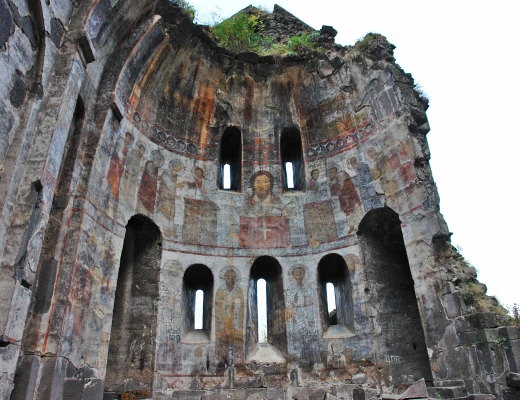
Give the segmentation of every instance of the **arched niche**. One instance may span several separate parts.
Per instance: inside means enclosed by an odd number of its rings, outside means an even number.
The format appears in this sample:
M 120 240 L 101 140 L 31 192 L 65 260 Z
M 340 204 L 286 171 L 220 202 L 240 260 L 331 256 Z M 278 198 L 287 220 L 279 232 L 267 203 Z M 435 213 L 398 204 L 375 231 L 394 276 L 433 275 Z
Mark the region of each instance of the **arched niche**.
M 398 214 L 389 208 L 385 207 L 370 210 L 362 220 L 359 226 L 358 235 L 360 242 L 365 273 L 365 292 L 367 303 L 376 305 L 375 326 L 375 352 L 380 363 L 389 369 L 388 373 L 393 377 L 394 383 L 404 383 L 400 380 L 412 376 L 415 381 L 424 377 L 426 381 L 433 381 L 414 286 Z
M 248 302 L 247 330 L 246 335 L 246 357 L 248 361 L 253 361 L 261 363 L 284 362 L 285 360 L 284 355 L 287 350 L 287 340 L 284 315 L 285 307 L 282 272 L 282 268 L 275 258 L 267 256 L 261 256 L 256 259 L 251 267 L 249 279 Z M 260 279 L 266 280 L 266 298 L 267 334 L 266 343 L 260 343 L 258 328 L 259 315 L 257 306 L 258 298 L 257 284 Z
M 352 287 L 348 268 L 344 258 L 337 254 L 328 254 L 321 259 L 318 265 L 318 285 L 321 321 L 323 336 L 325 338 L 348 337 L 354 335 L 354 312 L 352 296 Z M 329 306 L 327 296 L 327 284 L 331 284 L 334 292 L 335 310 L 329 311 Z
M 305 191 L 305 173 L 302 141 L 299 129 L 295 127 L 288 127 L 283 129 L 280 138 L 280 153 L 282 165 L 282 173 L 284 190 Z M 287 163 L 292 163 L 294 188 L 291 188 L 288 184 L 290 181 L 290 177 L 288 176 Z
M 156 224 L 148 218 L 140 215 L 136 215 L 130 219 L 127 225 L 121 257 L 116 290 L 105 382 L 105 392 L 119 395 L 126 392 L 138 391 L 151 391 L 153 386 L 155 357 L 155 346 L 157 322 L 157 303 L 159 296 L 159 278 L 161 254 L 161 234 Z
M 189 343 L 207 343 L 210 339 L 210 335 L 212 315 L 213 290 L 214 282 L 213 275 L 209 268 L 202 264 L 194 264 L 187 269 L 183 278 L 183 290 L 182 294 L 183 314 L 183 323 L 182 328 L 183 332 L 182 341 Z M 203 294 L 202 306 L 202 310 L 196 310 L 196 293 L 201 290 Z M 197 311 L 202 311 L 202 326 L 199 328 L 195 326 L 195 316 Z
M 242 169 L 242 138 L 241 131 L 236 127 L 232 126 L 227 128 L 224 132 L 221 139 L 220 146 L 219 181 L 219 188 L 224 190 L 241 191 Z M 230 183 L 230 187 L 225 187 L 224 177 L 225 175 L 224 171 L 227 165 L 229 165 Z

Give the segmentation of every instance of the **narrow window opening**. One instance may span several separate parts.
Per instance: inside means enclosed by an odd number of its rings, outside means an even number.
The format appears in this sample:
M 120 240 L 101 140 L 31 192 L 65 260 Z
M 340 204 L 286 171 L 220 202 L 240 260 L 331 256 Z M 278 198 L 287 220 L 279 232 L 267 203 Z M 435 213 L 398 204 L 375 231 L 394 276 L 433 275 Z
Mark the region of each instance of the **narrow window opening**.
M 299 129 L 295 126 L 290 128 L 286 128 L 282 131 L 280 139 L 280 151 L 282 166 L 282 170 L 284 189 L 294 191 L 304 191 L 306 186 L 305 183 L 304 162 L 302 141 Z
M 328 339 L 332 338 L 347 337 L 354 335 L 354 312 L 352 296 L 352 291 L 349 273 L 347 266 L 343 257 L 337 254 L 330 254 L 323 257 L 318 264 L 318 280 L 321 321 L 323 332 L 323 337 Z
M 259 343 L 268 343 L 267 320 L 267 287 L 265 279 L 259 279 L 257 282 L 257 298 L 258 320 L 258 339 Z
M 224 174 L 223 185 L 223 189 L 227 190 L 231 189 L 231 168 L 229 164 L 227 162 L 224 166 L 224 171 L 223 169 Z
M 337 317 L 336 302 L 335 297 L 336 299 L 336 293 L 335 288 L 333 283 L 329 282 L 326 284 L 327 300 L 327 304 L 329 320 L 329 325 L 337 325 Z
M 294 189 L 294 178 L 293 163 L 291 162 L 286 162 L 286 167 L 287 185 L 288 189 Z
M 228 127 L 223 134 L 220 143 L 220 149 L 218 187 L 224 190 L 241 191 L 242 150 L 242 140 L 241 131 L 236 127 Z
M 196 291 L 195 302 L 195 309 L 194 307 L 195 318 L 194 316 L 195 321 L 194 326 L 195 324 L 195 330 L 199 330 L 203 329 L 203 310 L 204 292 L 200 289 Z
M 287 339 L 286 332 L 284 292 L 281 267 L 277 260 L 268 256 L 261 256 L 256 259 L 251 267 L 249 280 L 247 321 L 246 326 L 251 328 L 246 331 L 246 356 L 249 361 L 261 363 L 271 363 L 284 362 L 287 349 Z
M 207 266 L 200 264 L 194 264 L 188 268 L 184 274 L 183 280 L 182 301 L 182 314 L 184 321 L 181 333 L 181 340 L 186 343 L 205 343 L 209 342 L 211 324 L 213 289 L 214 282 L 212 273 Z

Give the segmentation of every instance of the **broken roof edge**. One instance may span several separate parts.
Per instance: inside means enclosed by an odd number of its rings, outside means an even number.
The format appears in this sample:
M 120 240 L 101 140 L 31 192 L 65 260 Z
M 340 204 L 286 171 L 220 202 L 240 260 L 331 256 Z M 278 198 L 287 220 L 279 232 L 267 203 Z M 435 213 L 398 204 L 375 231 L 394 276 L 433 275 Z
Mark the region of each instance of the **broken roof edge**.
M 303 21 L 290 12 L 285 9 L 278 4 L 274 4 L 273 11 L 267 13 L 271 15 L 274 14 L 280 14 L 285 16 L 291 19 L 300 24 L 305 28 L 309 30 L 318 32 L 319 31 Z M 232 18 L 241 13 L 248 13 L 248 11 L 258 10 L 259 11 L 265 11 L 251 4 L 246 7 L 238 11 L 228 18 Z

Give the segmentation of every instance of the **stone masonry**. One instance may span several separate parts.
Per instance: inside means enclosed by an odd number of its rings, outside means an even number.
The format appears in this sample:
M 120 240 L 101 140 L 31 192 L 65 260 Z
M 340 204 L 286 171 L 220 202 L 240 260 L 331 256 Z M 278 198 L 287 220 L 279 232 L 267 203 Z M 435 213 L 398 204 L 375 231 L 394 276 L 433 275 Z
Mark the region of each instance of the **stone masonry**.
M 192 23 L 188 13 L 167 0 L 0 0 L 0 399 L 158 399 L 432 399 L 520 400 L 520 332 L 492 310 L 479 308 L 479 303 L 464 295 L 463 284 L 481 285 L 450 243 L 450 233 L 439 209 L 439 199 L 429 166 L 427 102 L 414 88 L 413 78 L 395 63 L 392 45 L 375 33 L 352 47 L 335 44 L 336 29 L 327 25 L 315 34 L 324 51 L 279 57 L 234 52 L 216 45 L 206 28 Z M 313 29 L 277 5 L 271 13 L 263 13 L 264 28 L 280 43 L 298 32 L 313 33 Z M 267 337 L 260 336 L 257 282 L 262 278 L 267 282 Z M 196 292 L 204 293 L 202 328 L 194 326 Z M 222 189 L 222 170 L 228 157 L 232 166 L 233 188 Z M 295 165 L 295 188 L 288 188 L 286 160 Z M 336 309 L 329 311 L 325 285 L 333 284 Z

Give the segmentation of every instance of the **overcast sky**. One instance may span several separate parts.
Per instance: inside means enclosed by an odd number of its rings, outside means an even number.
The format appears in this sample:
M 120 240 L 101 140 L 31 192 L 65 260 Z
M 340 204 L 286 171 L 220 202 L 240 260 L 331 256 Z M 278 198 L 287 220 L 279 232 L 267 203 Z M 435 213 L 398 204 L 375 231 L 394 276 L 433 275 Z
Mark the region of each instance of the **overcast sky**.
M 520 113 L 520 81 L 517 75 L 520 67 L 518 21 L 520 14 L 520 3 L 515 0 L 407 0 L 333 1 L 279 0 L 278 4 L 317 30 L 323 25 L 333 25 L 338 32 L 335 42 L 349 46 L 370 31 L 384 34 L 396 47 L 395 57 L 404 70 L 411 73 L 430 99 L 430 107 L 427 113 L 431 128 L 428 138 L 432 155 L 431 164 L 434 178 L 438 186 L 441 202 L 441 210 L 453 235 L 452 243 L 463 247 L 463 255 L 479 270 L 479 280 L 488 286 L 488 294 L 495 295 L 506 305 L 520 301 L 519 287 L 520 263 L 516 252 L 519 236 L 520 219 L 516 205 L 508 202 L 520 198 L 519 183 L 509 177 L 515 174 L 520 131 L 516 118 Z M 247 1 L 227 0 L 218 3 L 223 15 L 229 16 L 252 3 Z M 192 3 L 202 16 L 215 10 L 216 2 L 209 0 L 193 0 Z M 261 1 L 255 5 L 263 5 L 271 11 L 275 2 Z

